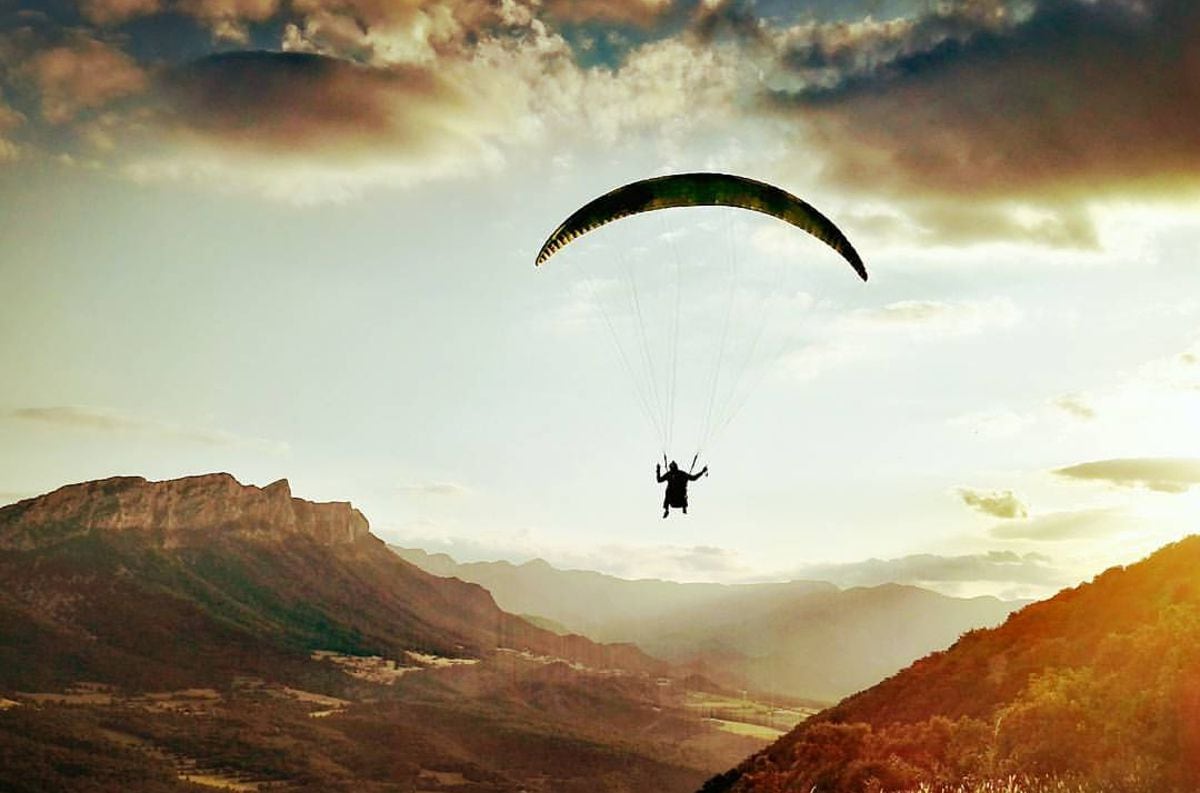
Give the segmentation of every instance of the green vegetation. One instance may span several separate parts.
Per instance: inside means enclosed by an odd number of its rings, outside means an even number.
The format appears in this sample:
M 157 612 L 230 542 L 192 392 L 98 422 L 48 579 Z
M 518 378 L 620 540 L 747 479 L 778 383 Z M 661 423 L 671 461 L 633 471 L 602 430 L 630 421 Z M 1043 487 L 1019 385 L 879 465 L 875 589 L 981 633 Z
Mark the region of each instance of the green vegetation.
M 1107 571 L 1093 582 L 1024 609 L 997 630 L 970 632 L 948 651 L 930 656 L 885 682 L 815 717 L 737 768 L 706 783 L 705 791 L 872 793 L 880 791 L 928 791 L 932 793 L 1039 793 L 1046 791 L 1117 793 L 1186 793 L 1200 789 L 1200 587 L 1194 578 L 1200 566 L 1200 536 L 1164 549 L 1139 565 Z

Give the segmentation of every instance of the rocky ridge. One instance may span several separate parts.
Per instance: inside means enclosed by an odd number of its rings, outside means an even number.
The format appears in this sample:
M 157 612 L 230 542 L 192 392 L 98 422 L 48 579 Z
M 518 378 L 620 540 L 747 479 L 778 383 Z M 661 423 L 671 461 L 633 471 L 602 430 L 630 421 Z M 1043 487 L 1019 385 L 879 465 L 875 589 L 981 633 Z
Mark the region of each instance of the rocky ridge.
M 368 520 L 348 502 L 316 503 L 293 497 L 286 478 L 262 488 L 241 484 L 228 473 L 216 473 L 164 481 L 150 481 L 142 477 L 117 477 L 65 486 L 48 494 L 0 508 L 0 549 L 25 550 L 92 531 L 153 533 L 165 547 L 185 545 L 194 537 L 219 533 L 267 539 L 302 534 L 324 545 L 350 545 L 370 536 Z

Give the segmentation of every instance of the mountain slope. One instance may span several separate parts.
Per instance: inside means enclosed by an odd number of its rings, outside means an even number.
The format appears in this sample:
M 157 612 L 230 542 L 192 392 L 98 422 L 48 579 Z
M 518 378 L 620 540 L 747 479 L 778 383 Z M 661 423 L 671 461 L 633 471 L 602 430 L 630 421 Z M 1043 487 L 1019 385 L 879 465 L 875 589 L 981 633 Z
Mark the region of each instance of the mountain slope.
M 409 650 L 475 658 L 502 645 L 603 666 L 617 661 L 636 671 L 659 671 L 662 667 L 630 647 L 602 647 L 580 638 L 559 637 L 500 610 L 486 591 L 476 585 L 433 577 L 400 560 L 368 532 L 366 519 L 347 504 L 315 504 L 292 498 L 285 480 L 262 489 L 242 486 L 226 474 L 155 483 L 130 477 L 65 487 L 46 496 L 0 509 L 0 568 L 6 584 L 0 599 L 0 669 L 33 674 L 39 667 L 30 642 L 62 642 L 84 654 L 80 661 L 118 675 L 151 670 L 126 663 L 132 655 L 153 666 L 153 674 L 224 672 L 247 663 L 270 667 L 318 649 L 395 656 Z M 201 661 L 188 648 L 201 645 L 212 657 Z
M 913 789 L 918 783 L 955 784 L 965 778 L 1003 777 L 1014 774 L 1072 780 L 1091 790 L 1195 790 L 1200 783 L 1200 565 L 1200 537 L 1189 537 L 1128 568 L 1113 568 L 1085 584 L 1024 608 L 995 629 L 970 632 L 947 650 L 927 656 L 904 671 L 818 715 L 705 788 L 710 791 L 765 791 L 818 788 L 824 791 L 859 791 L 880 783 L 887 790 Z
M 284 480 L 260 490 L 221 474 L 158 483 L 130 476 L 75 485 L 0 509 L 0 790 L 187 789 L 184 778 L 197 775 L 233 785 L 283 782 L 291 789 L 514 791 L 523 790 L 687 790 L 763 742 L 721 731 L 687 707 L 688 689 L 671 678 L 668 666 L 627 645 L 600 645 L 579 636 L 560 636 L 503 611 L 479 585 L 435 577 L 401 560 L 369 532 L 366 519 L 347 503 L 315 504 L 292 497 Z
M 946 646 L 967 630 L 998 623 L 1024 602 L 1008 602 L 988 597 L 960 599 L 909 586 L 889 585 L 844 590 L 825 582 L 800 581 L 733 586 L 651 580 L 629 581 L 589 571 L 559 571 L 540 559 L 516 566 L 506 562 L 458 564 L 447 555 L 392 547 L 398 554 L 433 573 L 482 584 L 505 610 L 539 615 L 596 640 L 632 642 L 656 657 L 690 667 L 732 687 L 757 689 L 795 697 L 832 701 L 887 677 L 933 649 Z

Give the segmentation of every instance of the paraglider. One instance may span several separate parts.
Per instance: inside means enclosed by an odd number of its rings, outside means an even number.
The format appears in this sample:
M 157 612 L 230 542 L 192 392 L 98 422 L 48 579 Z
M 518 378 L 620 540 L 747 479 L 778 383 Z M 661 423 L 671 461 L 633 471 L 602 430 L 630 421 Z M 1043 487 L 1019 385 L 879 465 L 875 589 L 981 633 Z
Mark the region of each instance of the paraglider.
M 707 465 L 700 471 L 694 474 L 679 470 L 676 461 L 671 461 L 665 474 L 661 471 L 661 466 L 656 463 L 656 481 L 660 483 L 666 482 L 663 504 L 663 519 L 667 518 L 671 507 L 682 509 L 683 514 L 687 515 L 688 501 L 687 488 L 689 482 L 697 480 L 708 473 Z
M 778 187 L 741 176 L 719 173 L 682 173 L 646 179 L 621 186 L 590 201 L 571 213 L 547 238 L 536 255 L 535 266 L 541 266 L 582 235 L 624 218 L 672 208 L 710 207 L 744 209 L 770 216 L 808 233 L 837 253 L 864 282 L 869 277 L 864 263 L 847 237 L 832 221 L 807 202 Z M 623 345 L 614 317 L 600 305 L 605 321 L 637 390 L 642 410 L 660 438 L 664 463 L 671 442 L 675 418 L 680 330 L 680 284 L 684 282 L 679 252 L 672 249 L 675 275 L 673 321 L 662 333 L 648 333 L 644 324 L 657 313 L 644 309 L 645 297 L 637 282 L 638 276 L 625 258 L 629 291 L 628 309 L 634 342 Z M 759 351 L 766 311 L 751 309 L 752 321 L 759 324 L 744 347 L 745 359 L 740 362 L 727 352 L 739 271 L 737 264 L 741 243 L 731 241 L 729 303 L 716 349 L 711 384 L 694 390 L 707 395 L 707 410 L 700 406 L 698 413 L 703 417 L 692 468 L 713 436 L 727 425 L 747 396 L 744 384 L 750 361 Z M 675 507 L 687 513 L 687 485 L 707 473 L 707 465 L 698 473 L 684 472 L 673 461 L 665 472 L 656 464 L 656 480 L 667 485 L 663 503 L 663 518 Z M 727 366 L 735 370 L 723 399 L 718 399 L 718 385 Z M 651 346 L 658 339 L 666 344 L 665 364 L 655 359 Z M 711 260 L 713 245 L 695 258 Z M 663 232 L 656 241 L 671 240 L 678 235 Z M 672 257 L 655 253 L 655 261 Z

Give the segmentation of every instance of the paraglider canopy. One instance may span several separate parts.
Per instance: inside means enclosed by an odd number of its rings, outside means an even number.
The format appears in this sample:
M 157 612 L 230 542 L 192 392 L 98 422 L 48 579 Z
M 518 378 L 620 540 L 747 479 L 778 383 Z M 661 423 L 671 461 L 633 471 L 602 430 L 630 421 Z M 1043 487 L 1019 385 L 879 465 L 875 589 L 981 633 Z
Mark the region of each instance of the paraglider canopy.
M 861 259 L 850 242 L 835 224 L 808 203 L 781 189 L 760 181 L 729 174 L 700 172 L 662 176 L 634 182 L 615 189 L 589 202 L 570 215 L 547 239 L 537 255 L 535 265 L 542 265 L 561 248 L 579 236 L 618 219 L 645 212 L 675 207 L 725 206 L 756 211 L 778 218 L 809 233 L 835 250 L 851 265 L 862 280 L 867 280 L 868 274 Z
M 663 457 L 674 446 L 678 407 L 686 425 L 695 424 L 693 464 L 732 420 L 752 392 L 795 340 L 796 324 L 773 328 L 770 321 L 781 314 L 794 320 L 798 316 L 783 309 L 794 294 L 788 284 L 791 256 L 762 255 L 753 235 L 734 232 L 757 221 L 731 209 L 743 209 L 779 220 L 814 237 L 841 257 L 864 282 L 869 278 L 863 261 L 844 233 L 828 218 L 797 196 L 767 183 L 732 174 L 696 172 L 661 176 L 632 182 L 594 198 L 570 214 L 545 240 L 534 261 L 539 267 L 585 233 L 629 217 L 616 226 L 628 228 L 618 246 L 595 239 L 568 252 L 573 264 L 565 270 L 587 290 L 583 303 L 595 307 L 612 337 L 647 423 L 657 435 Z M 633 216 L 655 215 L 661 229 L 648 238 L 637 234 L 647 225 Z M 696 208 L 690 213 L 658 213 L 670 208 Z M 655 266 L 634 267 L 635 259 Z M 589 259 L 596 267 L 587 273 Z

